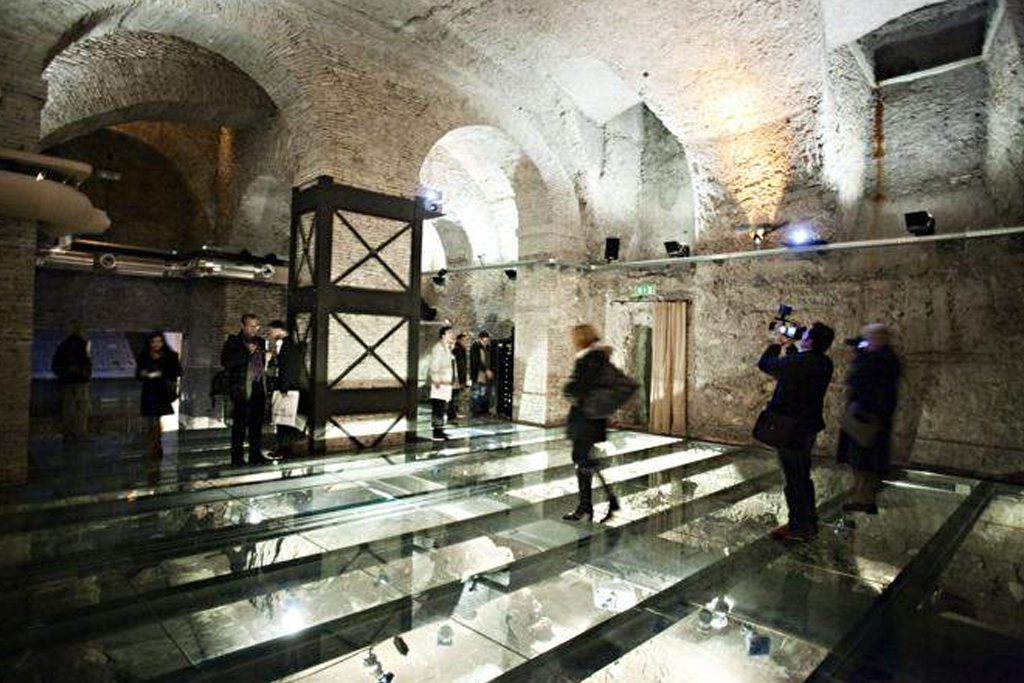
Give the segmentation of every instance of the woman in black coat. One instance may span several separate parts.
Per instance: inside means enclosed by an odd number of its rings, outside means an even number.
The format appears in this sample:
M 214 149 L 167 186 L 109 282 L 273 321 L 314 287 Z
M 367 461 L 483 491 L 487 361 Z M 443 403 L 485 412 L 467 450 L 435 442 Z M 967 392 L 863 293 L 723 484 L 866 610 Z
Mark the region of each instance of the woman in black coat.
M 593 517 L 592 484 L 595 473 L 600 481 L 609 502 L 609 510 L 601 522 L 607 522 L 620 507 L 618 500 L 601 473 L 599 463 L 590 457 L 594 444 L 607 440 L 607 420 L 603 418 L 589 418 L 581 407 L 591 392 L 598 388 L 598 383 L 610 361 L 611 347 L 599 345 L 600 337 L 591 325 L 577 325 L 571 332 L 573 346 L 577 353 L 572 375 L 562 392 L 572 403 L 568 417 L 567 434 L 572 442 L 572 458 L 575 465 L 579 490 L 579 501 L 575 510 L 562 518 L 572 521 Z
M 847 413 L 860 421 L 877 425 L 871 444 L 862 445 L 844 430 L 840 432 L 837 457 L 839 462 L 848 463 L 854 470 L 855 488 L 852 500 L 843 506 L 846 511 L 877 514 L 876 496 L 882 477 L 890 466 L 890 444 L 893 416 L 897 402 L 897 386 L 900 374 L 900 362 L 890 346 L 888 329 L 881 325 L 869 325 L 862 329 L 862 341 L 847 377 Z
M 141 415 L 148 419 L 148 440 L 151 457 L 160 458 L 163 454 L 161 438 L 162 434 L 160 417 L 175 413 L 172 404 L 178 397 L 177 386 L 181 371 L 178 354 L 169 347 L 163 332 L 153 332 L 147 338 L 147 348 L 138 356 L 137 363 L 136 377 L 142 381 L 141 404 Z

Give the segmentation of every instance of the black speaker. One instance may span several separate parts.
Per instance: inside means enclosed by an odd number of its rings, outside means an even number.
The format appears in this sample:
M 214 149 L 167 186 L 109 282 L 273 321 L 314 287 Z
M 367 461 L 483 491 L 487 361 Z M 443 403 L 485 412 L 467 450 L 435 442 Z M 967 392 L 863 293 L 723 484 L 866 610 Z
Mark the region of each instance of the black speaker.
M 908 212 L 904 216 L 906 228 L 910 233 L 916 236 L 933 235 L 935 230 L 935 221 L 933 216 L 927 211 Z
M 687 245 L 683 245 L 676 241 L 665 241 L 664 246 L 669 257 L 680 258 L 690 257 L 690 247 Z
M 616 261 L 619 258 L 620 238 L 606 238 L 605 247 L 604 258 L 606 262 Z

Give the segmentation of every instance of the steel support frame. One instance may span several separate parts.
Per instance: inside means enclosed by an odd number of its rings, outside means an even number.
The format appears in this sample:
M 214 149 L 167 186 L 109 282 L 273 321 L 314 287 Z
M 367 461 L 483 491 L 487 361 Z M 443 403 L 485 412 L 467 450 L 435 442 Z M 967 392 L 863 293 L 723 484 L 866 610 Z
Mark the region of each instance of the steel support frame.
M 404 415 L 408 425 L 407 439 L 415 439 L 417 400 L 417 365 L 419 351 L 420 285 L 423 218 L 430 216 L 421 201 L 378 193 L 337 183 L 329 176 L 319 176 L 312 185 L 293 189 L 288 294 L 288 322 L 294 331 L 299 315 L 310 314 L 309 327 L 305 342 L 308 348 L 310 387 L 309 443 L 311 452 L 324 450 L 326 427 L 335 415 L 400 414 L 387 430 L 368 443 L 346 432 L 351 442 L 358 448 L 377 446 Z M 330 320 L 346 314 L 375 315 L 402 318 L 407 328 L 407 358 L 405 380 L 397 387 L 339 389 L 331 386 L 338 381 L 328 376 L 328 351 Z M 410 251 L 407 282 L 402 291 L 343 286 L 331 278 L 335 213 L 364 215 L 406 224 L 399 232 L 410 231 Z M 380 258 L 378 251 L 395 240 L 396 235 L 380 245 L 371 246 L 347 220 L 348 228 L 367 249 L 367 255 L 344 274 L 350 274 Z M 310 246 L 302 230 L 302 218 L 312 213 L 312 261 L 309 265 L 312 283 L 300 286 L 301 271 Z M 354 337 L 364 347 L 360 362 L 374 358 L 378 340 L 364 341 Z

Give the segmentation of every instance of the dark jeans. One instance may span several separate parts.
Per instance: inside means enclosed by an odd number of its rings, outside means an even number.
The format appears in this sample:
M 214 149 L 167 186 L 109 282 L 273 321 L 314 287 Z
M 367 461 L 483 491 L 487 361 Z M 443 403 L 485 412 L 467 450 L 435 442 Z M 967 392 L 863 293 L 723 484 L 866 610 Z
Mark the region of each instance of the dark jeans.
M 806 438 L 800 448 L 791 449 L 785 448 L 777 449 L 779 463 L 785 479 L 784 491 L 788 509 L 788 522 L 790 530 L 797 533 L 806 533 L 816 530 L 818 521 L 816 512 L 815 489 L 811 476 L 811 453 L 815 440 L 815 435 Z
M 437 435 L 443 432 L 448 402 L 440 399 L 430 399 L 432 409 L 431 422 L 434 434 Z
M 493 383 L 478 383 L 471 386 L 470 401 L 470 407 L 472 415 L 486 415 L 490 413 L 493 387 Z
M 453 388 L 452 397 L 447 406 L 447 417 L 450 422 L 458 418 L 458 411 L 461 389 Z
M 262 433 L 266 407 L 266 395 L 261 383 L 253 383 L 249 399 L 233 400 L 233 414 L 231 449 L 231 455 L 232 463 L 238 465 L 245 464 L 243 445 L 248 437 L 250 464 L 259 463 L 261 459 Z

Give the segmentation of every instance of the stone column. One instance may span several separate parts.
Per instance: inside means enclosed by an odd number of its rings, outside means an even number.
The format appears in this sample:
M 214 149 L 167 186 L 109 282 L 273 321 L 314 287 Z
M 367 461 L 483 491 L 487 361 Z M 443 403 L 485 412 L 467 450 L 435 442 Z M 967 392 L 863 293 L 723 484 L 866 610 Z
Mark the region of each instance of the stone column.
M 31 385 L 36 227 L 35 222 L 9 219 L 0 215 L 0 308 L 4 314 L 0 330 L 0 365 L 4 373 L 4 386 L 0 394 L 0 485 L 25 482 L 28 469 L 29 411 Z M 15 75 L 3 69 L 0 79 L 0 146 L 35 152 L 38 146 L 40 113 L 42 105 L 42 83 L 37 77 L 16 79 Z M 0 30 L 0 38 L 8 38 Z
M 31 387 L 36 228 L 33 222 L 0 219 L 0 293 L 0 306 L 4 310 L 3 322 L 0 326 L 0 365 L 4 373 L 4 388 L 0 394 L 0 485 L 24 482 L 27 478 L 29 429 L 29 403 Z
M 560 392 L 572 369 L 573 355 L 569 339 L 569 330 L 573 325 L 586 322 L 600 325 L 601 321 L 591 318 L 596 306 L 590 305 L 588 285 L 582 274 L 574 270 L 544 266 L 520 268 L 516 286 L 515 318 L 515 383 L 514 416 L 517 420 L 550 426 L 564 422 L 569 406 Z

